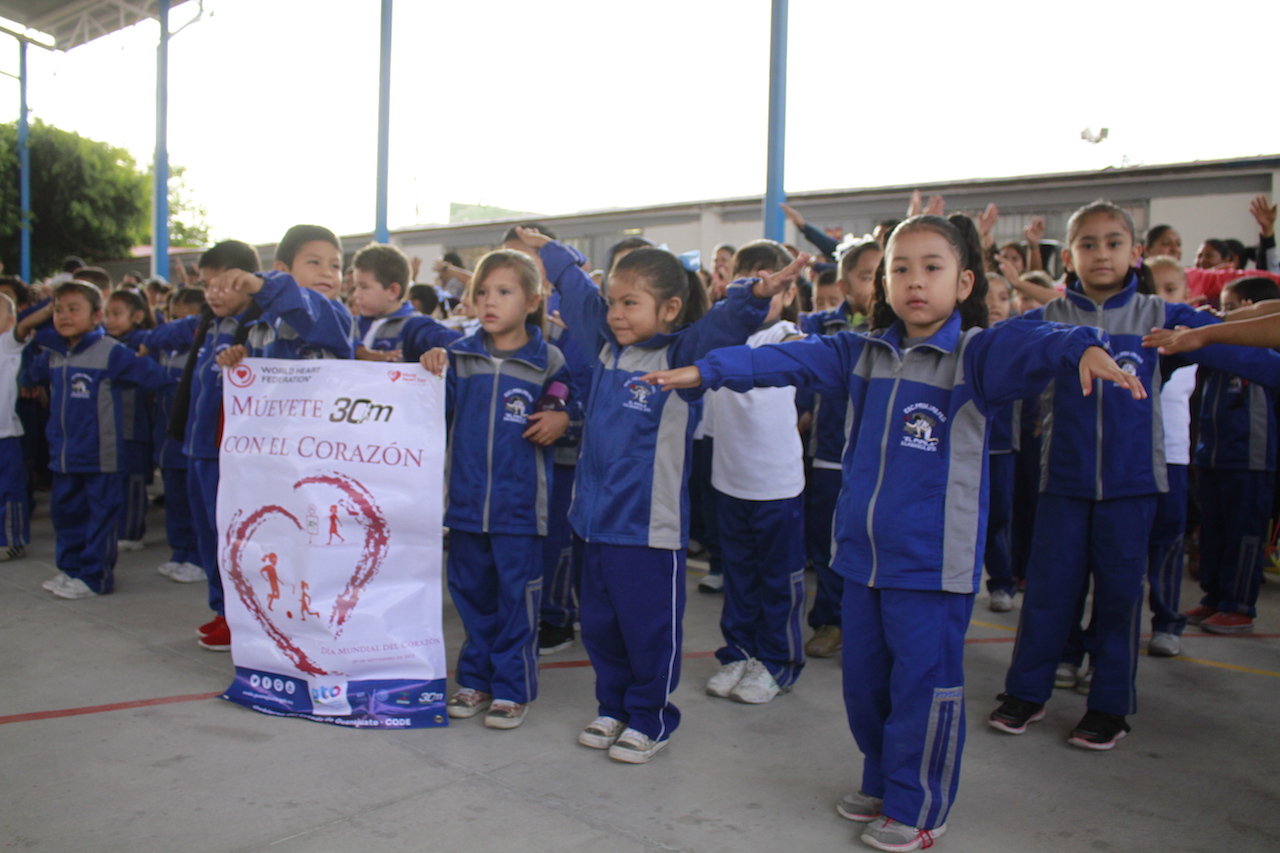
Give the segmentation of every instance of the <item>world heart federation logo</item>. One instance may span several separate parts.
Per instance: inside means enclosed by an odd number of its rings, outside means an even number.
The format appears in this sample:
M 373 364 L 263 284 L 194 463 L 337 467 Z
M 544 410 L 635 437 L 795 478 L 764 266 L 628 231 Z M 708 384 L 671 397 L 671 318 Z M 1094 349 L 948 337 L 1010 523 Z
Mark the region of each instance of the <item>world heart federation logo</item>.
M 397 370 L 389 370 L 388 375 L 389 379 L 393 382 L 397 381 L 402 375 L 401 371 Z
M 253 369 L 247 365 L 242 363 L 236 365 L 229 370 L 226 375 L 229 382 L 234 386 L 238 388 L 245 388 L 253 384 L 255 377 Z
M 284 520 L 302 534 L 307 532 L 296 514 L 281 506 L 269 503 L 252 511 L 236 510 L 227 529 L 223 564 L 239 598 L 264 631 L 301 672 L 319 676 L 338 674 L 324 669 L 296 644 L 291 631 L 284 630 L 277 621 L 283 615 L 273 606 L 280 595 L 279 579 L 276 575 L 276 554 L 266 554 L 267 564 L 259 570 L 251 559 L 246 572 L 246 552 L 256 532 L 267 522 Z M 378 573 L 388 553 L 389 533 L 386 519 L 371 493 L 359 482 L 341 473 L 330 471 L 302 478 L 293 484 L 294 491 L 307 486 L 329 486 L 343 493 L 334 503 L 334 524 L 337 525 L 337 507 L 341 506 L 364 532 L 360 554 L 342 592 L 334 600 L 326 620 L 323 603 L 310 601 L 308 581 L 301 579 L 300 618 L 312 614 L 325 624 L 334 640 L 339 637 L 365 589 Z M 264 605 L 249 578 L 260 574 L 268 579 L 271 590 Z M 291 609 L 285 621 L 294 618 Z

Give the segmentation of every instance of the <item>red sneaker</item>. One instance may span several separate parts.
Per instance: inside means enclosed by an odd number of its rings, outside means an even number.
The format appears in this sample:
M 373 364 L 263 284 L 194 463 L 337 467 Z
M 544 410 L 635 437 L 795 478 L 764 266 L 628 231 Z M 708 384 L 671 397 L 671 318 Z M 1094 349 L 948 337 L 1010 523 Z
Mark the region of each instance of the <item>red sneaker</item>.
M 1248 633 L 1253 630 L 1253 618 L 1241 613 L 1218 612 L 1214 615 L 1203 620 L 1200 624 L 1202 630 L 1217 634 L 1233 634 Z
M 1186 611 L 1183 615 L 1187 618 L 1187 622 L 1192 625 L 1201 625 L 1203 621 L 1219 613 L 1215 608 L 1204 605 L 1200 605 L 1190 610 Z
M 201 646 L 208 650 L 225 652 L 231 650 L 231 636 L 229 628 L 224 619 L 219 626 L 198 641 Z
M 218 615 L 213 619 L 197 628 L 198 636 L 202 638 L 217 629 L 225 623 L 225 619 L 223 615 Z

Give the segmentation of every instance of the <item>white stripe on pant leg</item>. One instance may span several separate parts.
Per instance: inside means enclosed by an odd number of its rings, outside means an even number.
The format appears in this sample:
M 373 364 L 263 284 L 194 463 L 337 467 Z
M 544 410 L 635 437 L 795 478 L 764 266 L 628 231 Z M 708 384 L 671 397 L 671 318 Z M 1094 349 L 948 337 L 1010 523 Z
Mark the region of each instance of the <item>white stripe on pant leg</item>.
M 963 701 L 963 686 L 945 688 L 935 688 L 929 714 L 929 723 L 926 735 L 920 768 L 920 782 L 924 795 L 921 808 L 914 825 L 921 828 L 926 822 L 933 803 L 929 772 L 935 745 L 940 734 L 945 740 L 945 758 L 939 774 L 940 794 L 940 815 L 945 815 L 950 808 L 950 789 L 957 767 L 959 720 L 959 710 Z M 939 725 L 943 707 L 948 704 L 953 705 L 951 718 L 940 730 Z
M 960 734 L 963 726 L 963 686 L 954 689 L 960 692 L 960 698 L 951 700 L 953 707 L 947 734 L 948 740 L 947 745 L 946 758 L 940 778 L 940 789 L 942 800 L 939 811 L 939 823 L 944 822 L 951 806 L 951 789 L 959 767 L 958 755 Z
M 525 602 L 527 623 L 531 628 L 531 640 L 525 643 L 521 655 L 524 666 L 526 703 L 532 701 L 536 691 L 536 657 L 538 653 L 537 609 L 534 600 L 541 585 L 541 579 L 526 582 L 525 591 Z
M 672 550 L 671 555 L 672 564 L 671 583 L 671 629 L 670 636 L 671 652 L 668 667 L 662 707 L 659 712 L 660 728 L 659 735 L 655 740 L 662 741 L 666 734 L 666 709 L 672 689 L 671 685 L 673 672 L 678 653 L 676 646 L 676 633 L 678 621 L 676 615 L 678 596 L 677 584 L 678 580 L 678 560 L 676 552 Z

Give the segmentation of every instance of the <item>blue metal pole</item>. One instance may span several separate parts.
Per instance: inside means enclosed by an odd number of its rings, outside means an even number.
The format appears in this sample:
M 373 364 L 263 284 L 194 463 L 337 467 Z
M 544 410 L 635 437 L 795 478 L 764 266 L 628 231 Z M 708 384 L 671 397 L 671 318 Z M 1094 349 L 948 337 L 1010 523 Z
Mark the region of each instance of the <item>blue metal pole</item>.
M 389 126 L 391 70 L 392 22 L 393 0 L 382 0 L 380 67 L 379 82 L 376 202 L 374 240 L 379 243 L 388 243 L 390 238 L 387 222 L 388 190 Z
M 169 279 L 169 208 L 167 195 L 169 172 L 167 145 L 167 79 L 170 0 L 158 0 L 157 7 L 160 26 L 160 36 L 158 48 L 156 101 L 156 144 L 153 167 L 152 276 Z
M 18 147 L 20 171 L 20 276 L 24 282 L 31 282 L 31 240 L 32 232 L 31 209 L 29 133 L 27 95 L 27 41 L 19 38 L 20 50 L 20 110 L 18 132 Z
M 762 216 L 765 237 L 780 242 L 785 239 L 785 217 L 780 206 L 785 201 L 784 180 L 786 88 L 788 0 L 772 0 L 767 170 L 766 191 Z

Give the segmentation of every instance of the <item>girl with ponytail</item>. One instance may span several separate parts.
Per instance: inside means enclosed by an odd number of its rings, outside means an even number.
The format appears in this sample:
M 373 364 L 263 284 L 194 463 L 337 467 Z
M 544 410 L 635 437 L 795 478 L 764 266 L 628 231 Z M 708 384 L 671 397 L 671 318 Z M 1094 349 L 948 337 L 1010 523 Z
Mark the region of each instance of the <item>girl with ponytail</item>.
M 847 332 L 755 348 L 734 347 L 717 350 L 689 367 L 650 374 L 646 379 L 665 388 L 732 388 L 810 384 L 820 393 L 847 392 L 852 411 L 842 466 L 843 487 L 836 506 L 833 569 L 843 577 L 844 693 L 850 727 L 864 758 L 860 789 L 837 802 L 837 811 L 847 819 L 867 824 L 861 840 L 878 849 L 907 851 L 930 846 L 943 832 L 957 790 L 964 735 L 963 642 L 982 572 L 987 514 L 987 437 L 989 418 L 1003 405 L 1039 392 L 1049 381 L 1090 394 L 1095 379 L 1111 380 L 1140 397 L 1143 388 L 1111 359 L 1097 330 L 1013 320 L 986 331 L 986 280 L 976 228 L 966 219 L 925 215 L 900 223 L 888 239 L 871 334 Z

